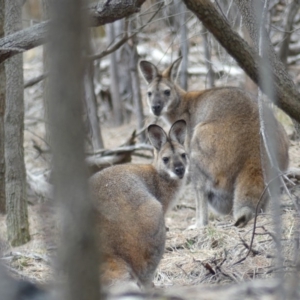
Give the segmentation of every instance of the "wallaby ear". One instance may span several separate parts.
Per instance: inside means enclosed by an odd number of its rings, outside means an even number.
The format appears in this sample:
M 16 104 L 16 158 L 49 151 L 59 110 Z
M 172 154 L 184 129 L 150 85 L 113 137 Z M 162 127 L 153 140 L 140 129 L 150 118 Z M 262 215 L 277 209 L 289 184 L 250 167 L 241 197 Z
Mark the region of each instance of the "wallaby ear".
M 150 84 L 158 74 L 158 70 L 156 66 L 148 61 L 143 60 L 139 62 L 139 69 L 145 80 L 148 84 Z
M 176 60 L 162 73 L 163 77 L 165 77 L 169 79 L 174 82 L 176 81 L 178 74 L 179 69 L 182 59 L 182 57 L 180 57 Z
M 186 121 L 184 120 L 177 120 L 172 126 L 169 132 L 169 136 L 171 140 L 175 140 L 176 141 L 182 145 L 184 144 L 186 135 L 187 128 Z
M 151 143 L 155 148 L 159 151 L 162 147 L 167 141 L 167 135 L 163 129 L 159 126 L 154 124 L 152 124 L 148 126 L 148 136 Z

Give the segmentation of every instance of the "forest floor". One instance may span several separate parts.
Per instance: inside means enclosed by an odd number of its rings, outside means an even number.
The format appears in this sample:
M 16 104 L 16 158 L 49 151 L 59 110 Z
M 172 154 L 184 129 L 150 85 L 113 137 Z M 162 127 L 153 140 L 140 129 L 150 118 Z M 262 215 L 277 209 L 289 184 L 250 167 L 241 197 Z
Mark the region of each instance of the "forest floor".
M 272 211 L 258 215 L 253 245 L 251 253 L 244 261 L 236 263 L 247 254 L 253 232 L 253 220 L 243 229 L 232 226 L 233 220 L 231 216 L 211 218 L 208 226 L 201 229 L 187 229 L 195 222 L 195 195 L 190 183 L 188 184 L 177 204 L 166 216 L 167 233 L 166 250 L 157 270 L 154 283 L 157 288 L 166 288 L 172 286 L 187 286 L 200 284 L 225 284 L 245 281 L 255 278 L 264 278 L 273 277 L 279 270 L 275 267 L 276 248 L 274 244 L 274 236 L 278 236 L 273 227 Z M 48 283 L 53 280 L 53 269 L 58 242 L 58 224 L 56 218 L 56 208 L 52 200 L 43 199 L 30 193 L 28 206 L 31 236 L 31 241 L 25 245 L 12 248 L 6 242 L 1 242 L 2 261 L 6 262 L 11 273 L 15 276 L 21 278 L 28 278 L 34 282 Z M 36 175 L 43 174 L 49 167 L 49 153 L 38 153 L 36 146 L 46 149 L 42 96 L 42 82 L 26 90 L 25 95 L 25 157 L 27 170 Z M 293 268 L 294 250 L 294 230 L 296 223 L 300 221 L 294 207 L 293 201 L 283 192 L 281 198 L 283 268 L 287 277 Z M 106 149 L 119 146 L 129 138 L 135 126 L 134 119 L 130 123 L 117 128 L 103 125 L 102 132 Z M 41 60 L 28 52 L 24 70 L 28 78 L 36 73 L 36 69 L 41 70 Z M 300 167 L 300 142 L 291 141 L 290 154 L 290 167 Z M 296 186 L 288 185 L 295 201 L 296 195 L 300 198 L 300 183 L 295 180 Z M 0 234 L 5 236 L 5 216 L 0 216 Z M 134 157 L 133 162 L 151 162 L 151 160 Z

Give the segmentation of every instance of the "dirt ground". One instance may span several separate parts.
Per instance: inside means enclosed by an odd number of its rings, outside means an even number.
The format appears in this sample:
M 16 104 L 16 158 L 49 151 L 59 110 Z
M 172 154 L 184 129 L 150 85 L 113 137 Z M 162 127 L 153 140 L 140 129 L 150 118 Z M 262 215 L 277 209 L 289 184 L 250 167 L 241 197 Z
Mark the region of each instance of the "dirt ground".
M 186 286 L 202 284 L 223 284 L 246 281 L 255 278 L 266 278 L 271 277 L 281 270 L 276 267 L 276 253 L 274 243 L 275 237 L 279 235 L 273 229 L 273 219 L 271 210 L 258 216 L 252 250 L 249 256 L 241 262 L 238 261 L 245 257 L 248 251 L 253 231 L 253 220 L 244 228 L 240 229 L 232 226 L 233 219 L 229 216 L 211 218 L 209 225 L 202 229 L 187 229 L 195 222 L 195 197 L 192 187 L 188 184 L 176 206 L 166 215 L 167 234 L 166 249 L 162 260 L 157 270 L 154 283 L 157 288 L 167 288 L 171 286 Z M 1 243 L 2 259 L 7 265 L 12 275 L 21 278 L 28 278 L 34 282 L 47 283 L 53 281 L 53 268 L 55 264 L 55 256 L 57 248 L 57 237 L 58 227 L 55 215 L 55 206 L 51 200 L 42 199 L 34 194 L 30 194 L 28 207 L 31 233 L 31 241 L 24 246 L 12 248 L 5 242 Z M 47 153 L 37 153 L 36 144 L 42 149 L 48 149 L 45 140 L 45 123 L 43 117 L 42 82 L 25 91 L 25 106 L 26 110 L 25 129 L 25 156 L 27 170 L 37 175 L 47 172 L 49 158 Z M 294 251 L 294 230 L 300 217 L 295 210 L 293 203 L 296 199 L 296 195 L 300 198 L 300 183 L 294 180 L 296 186 L 288 185 L 289 189 L 292 194 L 291 200 L 284 191 L 281 196 L 282 236 L 281 241 L 283 252 L 282 267 L 287 277 L 293 269 Z M 134 119 L 129 124 L 116 128 L 112 128 L 104 125 L 102 129 L 105 147 L 112 148 L 121 145 L 131 134 L 135 126 Z M 28 51 L 25 67 L 25 79 L 30 77 L 41 69 L 41 60 L 37 59 L 35 55 Z M 300 142 L 291 141 L 290 154 L 291 161 L 290 166 L 300 167 Z M 5 216 L 0 216 L 0 234 L 5 237 Z M 134 157 L 134 162 L 149 162 L 152 160 Z

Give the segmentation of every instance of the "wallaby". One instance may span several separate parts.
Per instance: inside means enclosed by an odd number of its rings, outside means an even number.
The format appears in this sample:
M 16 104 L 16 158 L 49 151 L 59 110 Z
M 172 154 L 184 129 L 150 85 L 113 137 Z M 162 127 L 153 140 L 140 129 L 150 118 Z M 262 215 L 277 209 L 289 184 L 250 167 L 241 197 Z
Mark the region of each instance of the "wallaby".
M 267 197 L 258 202 L 265 187 L 263 168 L 268 167 L 269 163 L 265 155 L 261 161 L 260 146 L 264 144 L 261 140 L 260 131 L 258 103 L 250 94 L 236 87 L 222 87 L 199 91 L 185 91 L 176 84 L 176 79 L 181 59 L 179 58 L 161 73 L 153 63 L 146 61 L 140 61 L 139 65 L 141 73 L 148 84 L 147 98 L 150 109 L 155 116 L 162 116 L 169 124 L 179 119 L 184 119 L 187 124 L 187 133 L 186 146 L 189 151 L 191 177 L 196 193 L 196 223 L 193 227 L 205 226 L 208 222 L 208 207 L 221 214 L 233 213 L 235 225 L 240 227 L 245 226 L 254 215 L 257 205 L 261 203 L 259 208 L 263 209 L 267 202 Z M 275 118 L 271 110 L 264 104 L 264 114 L 267 118 L 268 125 L 274 127 L 277 157 L 279 167 L 283 172 L 288 166 L 288 139 L 283 127 Z
M 99 224 L 100 239 L 103 265 L 101 270 L 103 285 L 108 286 L 128 281 L 132 283 L 138 280 L 138 287 L 151 285 L 154 274 L 164 252 L 165 240 L 165 225 L 164 216 L 171 204 L 178 195 L 181 189 L 185 184 L 185 177 L 188 164 L 188 158 L 185 151 L 184 144 L 186 133 L 186 123 L 183 119 L 172 124 L 168 136 L 160 126 L 152 124 L 148 128 L 148 137 L 154 148 L 154 160 L 152 164 L 128 164 L 112 166 L 92 176 L 90 180 L 91 193 L 96 202 Z

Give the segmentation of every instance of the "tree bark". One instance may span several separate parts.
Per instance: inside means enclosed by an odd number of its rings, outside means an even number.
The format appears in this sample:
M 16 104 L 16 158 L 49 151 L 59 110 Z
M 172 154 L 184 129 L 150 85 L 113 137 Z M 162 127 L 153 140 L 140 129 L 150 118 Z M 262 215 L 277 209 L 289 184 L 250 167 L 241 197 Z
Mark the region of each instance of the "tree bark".
M 287 63 L 287 59 L 289 52 L 289 48 L 290 40 L 296 15 L 300 8 L 300 0 L 295 0 L 291 2 L 287 17 L 284 31 L 282 39 L 282 43 L 279 52 L 279 56 L 282 62 L 286 65 Z
M 44 119 L 47 120 L 48 118 L 48 113 L 49 93 L 49 80 L 46 75 L 43 82 L 43 97 L 44 115 Z M 48 74 L 49 70 L 49 44 L 45 43 L 43 47 L 43 72 L 44 74 Z M 48 21 L 49 19 L 49 13 L 50 5 L 49 0 L 42 0 L 42 17 L 43 21 Z M 46 141 L 49 141 L 49 129 L 48 122 L 46 122 L 45 125 L 45 137 Z
M 259 75 L 260 66 L 264 66 L 265 64 L 261 57 L 258 56 L 257 52 L 246 43 L 237 33 L 233 31 L 229 24 L 223 17 L 209 0 L 184 0 L 188 8 L 202 21 L 204 25 L 227 51 L 237 62 L 244 71 L 248 74 L 251 79 L 259 85 L 260 83 L 260 73 Z M 276 105 L 283 110 L 290 116 L 300 122 L 300 94 L 292 80 L 284 69 L 278 74 L 273 68 L 270 71 L 274 80 L 275 93 L 277 97 Z
M 7 232 L 8 240 L 12 246 L 17 246 L 25 243 L 30 240 L 28 219 L 27 206 L 26 177 L 24 158 L 23 140 L 24 120 L 23 80 L 23 62 L 22 55 L 20 54 L 6 61 L 5 65 L 7 80 L 5 119 L 5 151 L 6 173 L 6 186 Z M 21 6 L 19 1 L 5 0 L 5 34 L 10 34 L 21 29 L 22 25 L 21 10 Z
M 66 285 L 65 294 L 61 299 L 74 300 L 96 300 L 100 299 L 98 264 L 99 259 L 97 251 L 95 229 L 96 225 L 95 214 L 91 199 L 88 192 L 87 169 L 84 160 L 84 133 L 82 117 L 83 76 L 85 67 L 82 58 L 84 45 L 88 44 L 84 18 L 81 16 L 83 1 L 79 0 L 66 0 L 62 1 L 52 1 L 52 20 L 50 30 L 50 36 L 49 53 L 51 53 L 49 85 L 49 117 L 50 139 L 53 152 L 53 168 L 54 196 L 60 207 L 62 226 L 62 242 L 59 253 L 60 260 L 58 265 L 62 266 L 66 275 Z
M 139 59 L 137 49 L 137 38 L 136 36 L 132 38 L 132 44 L 130 48 L 131 48 L 129 67 L 131 77 L 132 95 L 135 110 L 137 121 L 137 127 L 140 132 L 144 127 L 144 116 L 142 100 L 141 92 L 140 87 L 140 81 L 138 73 L 138 67 L 137 69 Z M 144 142 L 146 138 L 145 132 L 141 132 L 139 139 L 142 142 Z
M 25 29 L 1 39 L 0 40 L 0 63 L 12 56 L 43 44 L 46 40 L 46 36 L 49 24 L 49 21 L 46 21 Z M 139 11 L 141 6 L 146 0 L 131 0 L 125 1 L 113 0 L 103 2 L 89 6 L 87 10 L 89 17 L 89 26 L 94 27 L 104 25 L 123 18 Z
M 113 112 L 113 118 L 114 118 L 113 122 L 115 126 L 119 126 L 123 124 L 123 110 L 120 93 L 119 88 L 119 76 L 117 64 L 116 52 L 112 52 L 110 55 L 110 92 L 112 96 Z M 115 37 L 114 24 L 107 24 L 106 27 L 106 31 L 108 46 L 114 43 L 115 39 Z
M 85 94 L 84 92 L 87 112 L 89 124 L 90 124 L 90 132 L 92 144 L 94 150 L 98 150 L 104 148 L 104 144 L 103 141 L 100 127 L 100 123 L 97 112 L 97 103 L 94 89 L 93 74 L 93 62 L 89 62 L 86 67 L 84 78 Z
M 207 69 L 207 88 L 211 88 L 215 86 L 214 73 L 212 68 L 211 57 L 211 52 L 209 46 L 208 36 L 208 32 L 206 28 L 204 26 L 201 31 L 201 32 L 203 39 L 203 44 L 205 60 L 205 64 Z
M 6 87 L 6 80 L 5 67 L 4 63 L 0 63 L 0 213 L 6 213 L 6 208 L 5 185 L 5 169 L 4 146 L 4 140 L 5 142 L 4 133 L 4 117 L 5 109 Z M 0 0 L 0 37 L 1 39 L 4 35 L 5 10 L 5 0 Z
M 280 50 L 279 56 L 281 60 L 277 57 L 275 50 L 267 32 L 264 29 L 265 51 L 267 58 L 268 62 L 271 66 L 275 74 L 279 74 L 290 86 L 294 85 L 285 68 L 287 59 L 288 48 L 290 39 L 290 31 L 292 30 L 292 26 L 293 20 L 300 5 L 300 1 L 298 0 L 291 3 L 291 8 L 288 15 L 288 20 L 285 29 L 286 31 L 284 35 L 283 42 L 282 46 Z M 243 18 L 244 23 L 249 33 L 255 48 L 258 52 L 258 30 L 259 32 L 258 24 L 260 21 L 257 17 L 255 12 L 259 9 L 259 4 L 252 1 L 239 0 L 235 0 L 236 4 L 240 11 Z M 296 138 L 299 133 L 299 120 L 292 119 L 294 125 L 295 133 Z M 261 81 L 260 86 L 263 84 Z M 297 113 L 300 115 L 300 112 Z
M 180 48 L 182 59 L 180 70 L 180 86 L 185 90 L 189 89 L 188 88 L 188 55 L 189 51 L 188 34 L 186 22 L 187 20 L 187 15 L 186 8 L 183 2 L 181 0 L 179 1 L 181 2 L 176 5 L 179 9 L 179 16 L 176 16 L 179 18 L 180 30 Z

